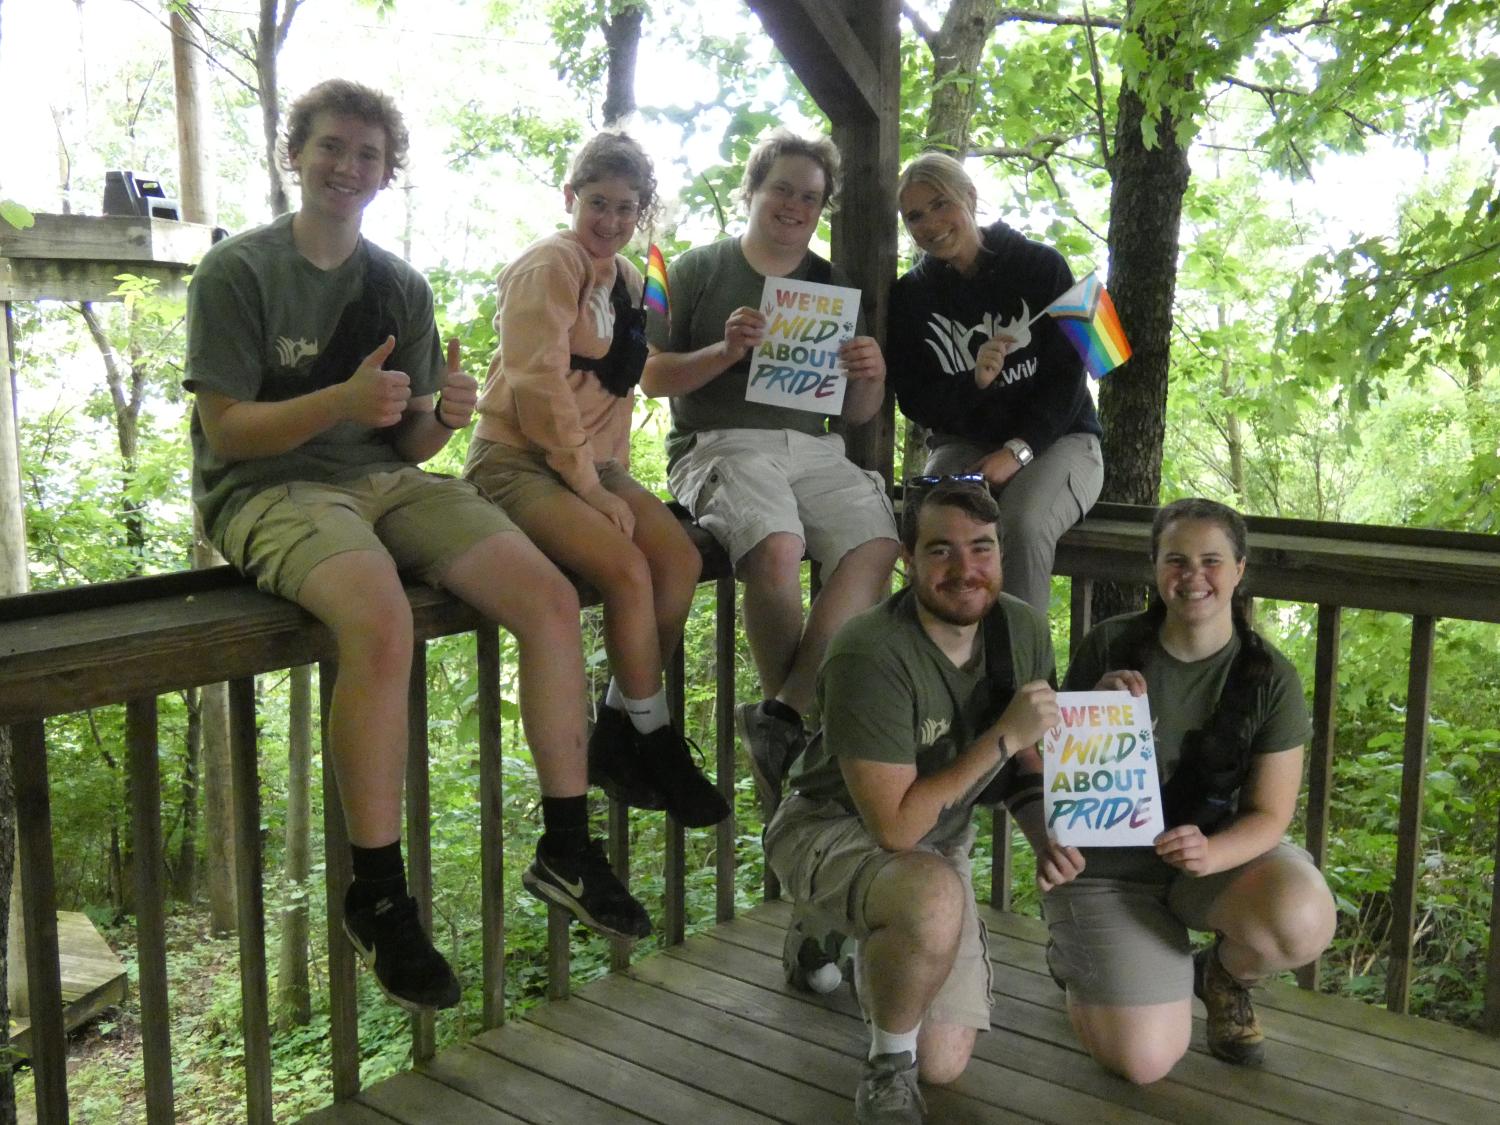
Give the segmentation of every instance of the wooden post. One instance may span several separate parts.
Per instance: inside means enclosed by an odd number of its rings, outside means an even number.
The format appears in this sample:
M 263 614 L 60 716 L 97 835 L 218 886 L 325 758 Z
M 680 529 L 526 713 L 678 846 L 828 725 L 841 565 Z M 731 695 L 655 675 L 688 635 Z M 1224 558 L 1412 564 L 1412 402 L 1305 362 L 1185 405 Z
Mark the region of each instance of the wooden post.
M 478 679 L 480 844 L 482 906 L 482 1028 L 495 1028 L 504 1021 L 505 945 L 503 822 L 500 697 L 499 680 L 500 667 L 498 630 L 490 625 L 476 631 L 476 670 Z
M 1387 979 L 1387 1009 L 1404 1015 L 1408 1011 L 1418 887 L 1421 865 L 1421 833 L 1431 679 L 1436 621 L 1430 616 L 1420 615 L 1413 617 L 1396 860 L 1392 894 L 1391 938 Z
M 716 920 L 721 923 L 732 920 L 735 912 L 735 886 L 737 818 L 734 812 L 735 758 L 734 695 L 735 681 L 736 583 L 731 575 L 716 580 L 715 621 L 715 675 L 716 775 L 719 788 L 731 807 L 731 814 L 716 827 Z
M 1326 865 L 1334 754 L 1334 722 L 1337 704 L 1337 672 L 1340 642 L 1341 610 L 1339 606 L 1319 605 L 1318 610 L 1314 686 L 1312 743 L 1309 748 L 1306 808 L 1306 847 L 1319 869 Z M 1315 991 L 1318 985 L 1320 958 L 1296 970 L 1299 987 Z
M 24 594 L 28 587 L 24 514 L 19 463 L 19 438 L 16 408 L 12 303 L 2 302 L 4 318 L 4 339 L 0 344 L 0 407 L 0 595 Z M 12 871 L 12 878 L 0 882 L 0 887 L 7 887 L 11 897 L 7 934 L 7 961 L 9 965 L 25 965 L 26 957 L 23 892 L 20 878 Z M 25 972 L 8 972 L 8 979 L 0 983 L 7 991 L 10 1018 L 30 1016 L 30 1000 Z M 13 752 L 9 731 L 0 729 L 0 753 L 9 758 Z M 15 823 L 14 809 L 9 818 Z M 11 855 L 18 854 L 13 846 Z
M 181 218 L 185 221 L 213 225 L 216 220 L 216 195 L 214 178 L 208 173 L 212 166 L 208 144 L 212 135 L 207 128 L 201 92 L 204 84 L 204 56 L 196 28 L 174 9 L 170 15 L 179 163 L 179 202 Z

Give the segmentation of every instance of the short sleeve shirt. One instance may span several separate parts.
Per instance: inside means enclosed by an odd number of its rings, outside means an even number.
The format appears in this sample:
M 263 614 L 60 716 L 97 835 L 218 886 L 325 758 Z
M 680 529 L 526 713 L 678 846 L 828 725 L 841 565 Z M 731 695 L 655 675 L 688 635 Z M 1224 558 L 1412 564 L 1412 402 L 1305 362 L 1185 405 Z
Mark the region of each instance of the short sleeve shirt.
M 1015 685 L 1054 676 L 1054 656 L 1044 618 L 1024 602 L 1005 594 L 981 625 L 974 658 L 963 667 L 955 666 L 927 635 L 917 616 L 915 595 L 908 588 L 852 619 L 832 640 L 818 677 L 818 694 L 824 730 L 808 748 L 794 773 L 793 786 L 803 795 L 816 800 L 834 799 L 856 812 L 838 761 L 839 757 L 916 766 L 919 777 L 936 772 L 951 763 L 998 716 L 1009 697 L 999 703 L 987 669 L 985 635 L 997 614 L 1003 615 L 1009 637 Z M 939 847 L 960 837 L 969 823 L 971 807 L 948 809 L 926 839 Z
M 328 271 L 317 268 L 297 251 L 292 239 L 292 214 L 224 241 L 210 249 L 196 271 L 188 291 L 186 389 L 217 393 L 239 401 L 281 401 L 346 380 L 354 371 L 332 372 L 320 383 L 313 376 L 314 359 L 330 344 L 345 307 L 363 294 L 367 260 L 378 255 L 393 279 L 390 309 L 396 323 L 396 347 L 384 366 L 408 374 L 413 397 L 435 393 L 441 385 L 443 365 L 429 286 L 420 274 L 398 258 L 362 240 L 348 260 Z M 194 499 L 210 532 L 228 521 L 248 497 L 269 486 L 294 480 L 343 481 L 406 465 L 382 430 L 344 421 L 290 452 L 274 457 L 225 462 L 210 450 L 196 409 L 190 425 L 194 457 Z
M 691 353 L 723 340 L 726 319 L 739 307 L 759 307 L 766 278 L 747 262 L 738 238 L 728 238 L 690 250 L 675 258 L 668 267 L 670 302 L 667 318 L 653 310 L 648 313 L 648 342 L 660 352 Z M 730 428 L 783 429 L 810 434 L 826 433 L 826 415 L 744 400 L 753 353 L 693 392 L 670 399 L 672 424 L 667 440 L 668 463 L 673 465 L 693 444 L 698 432 Z M 824 261 L 810 251 L 790 278 L 808 281 L 816 263 Z M 829 284 L 851 286 L 850 280 L 840 269 L 824 263 L 831 272 Z M 862 311 L 857 332 L 865 330 Z

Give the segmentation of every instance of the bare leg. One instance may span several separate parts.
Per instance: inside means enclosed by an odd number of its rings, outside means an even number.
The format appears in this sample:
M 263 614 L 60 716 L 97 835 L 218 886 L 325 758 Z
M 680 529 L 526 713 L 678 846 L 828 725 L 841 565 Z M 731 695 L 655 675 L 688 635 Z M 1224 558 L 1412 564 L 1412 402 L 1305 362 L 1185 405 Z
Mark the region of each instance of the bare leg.
M 803 627 L 801 564 L 804 546 L 800 538 L 789 533 L 779 532 L 769 535 L 742 557 L 737 570 L 745 586 L 744 603 L 744 622 L 747 641 L 756 665 L 764 698 L 773 698 L 778 695 L 797 655 Z
M 1124 1006 L 1088 1005 L 1074 1001 L 1070 993 L 1067 1013 L 1081 1044 L 1101 1066 L 1136 1084 L 1147 1084 L 1165 1077 L 1188 1050 L 1191 1032 L 1191 1000 L 1186 998 L 1158 1005 Z
M 860 942 L 862 1002 L 875 1025 L 897 1034 L 915 1029 L 952 968 L 962 928 L 964 883 L 950 863 L 928 852 L 905 852 L 888 862 L 874 878 L 867 893 L 865 911 L 872 932 Z
M 584 746 L 585 724 L 584 676 L 577 594 L 572 585 L 523 534 L 504 532 L 488 537 L 459 557 L 442 576 L 443 586 L 515 635 L 520 651 L 520 705 L 523 724 L 536 766 L 542 794 L 551 797 L 579 796 L 587 792 L 587 771 Z
M 399 840 L 401 834 L 403 781 L 407 750 L 407 696 L 413 644 L 410 607 L 392 559 L 383 551 L 363 550 L 339 553 L 318 564 L 305 579 L 295 600 L 332 630 L 338 646 L 338 667 L 329 716 L 329 741 L 351 844 L 360 847 L 377 847 Z
M 636 519 L 634 535 L 635 545 L 644 555 L 650 570 L 660 657 L 664 666 L 681 642 L 684 628 L 702 572 L 702 556 L 678 520 L 662 502 L 643 488 L 619 493 L 631 507 Z
M 1210 925 L 1223 934 L 1218 957 L 1231 976 L 1246 985 L 1275 972 L 1307 964 L 1323 951 L 1331 941 L 1336 923 L 1336 908 L 1325 881 L 1315 867 L 1301 859 L 1290 859 L 1271 853 L 1253 862 L 1222 892 L 1207 913 Z

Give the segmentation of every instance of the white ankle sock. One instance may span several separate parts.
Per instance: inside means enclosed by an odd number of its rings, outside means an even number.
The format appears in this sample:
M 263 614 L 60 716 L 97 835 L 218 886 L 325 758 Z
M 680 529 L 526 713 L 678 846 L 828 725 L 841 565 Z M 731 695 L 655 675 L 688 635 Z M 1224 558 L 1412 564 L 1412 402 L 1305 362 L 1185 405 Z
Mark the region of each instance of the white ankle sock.
M 642 734 L 648 734 L 669 724 L 669 718 L 665 690 L 663 689 L 646 699 L 638 700 L 621 695 L 623 708 L 637 731 Z
M 921 1023 L 906 1033 L 897 1033 L 886 1031 L 875 1025 L 871 1024 L 872 1038 L 869 1056 L 872 1060 L 879 1055 L 909 1052 L 914 1060 L 917 1052 L 917 1041 Z

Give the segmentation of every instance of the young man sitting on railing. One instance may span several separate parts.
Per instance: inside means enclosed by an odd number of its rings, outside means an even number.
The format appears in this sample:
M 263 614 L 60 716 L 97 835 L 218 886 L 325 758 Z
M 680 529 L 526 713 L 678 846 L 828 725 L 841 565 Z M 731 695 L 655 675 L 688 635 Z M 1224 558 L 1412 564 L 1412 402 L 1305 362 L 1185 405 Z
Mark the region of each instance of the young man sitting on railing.
M 384 94 L 338 79 L 313 88 L 290 108 L 283 160 L 300 184 L 301 210 L 219 244 L 206 255 L 189 290 L 186 387 L 198 395 L 192 422 L 195 500 L 217 549 L 266 589 L 294 601 L 327 625 L 336 639 L 338 665 L 327 729 L 352 850 L 354 880 L 344 900 L 344 929 L 390 999 L 413 1011 L 456 1005 L 459 983 L 426 934 L 407 890 L 400 841 L 413 620 L 399 570 L 449 591 L 515 634 L 521 651 L 521 711 L 541 784 L 544 830 L 530 874 L 588 925 L 613 936 L 641 937 L 651 929 L 646 913 L 615 877 L 587 826 L 584 685 L 577 592 L 558 570 L 471 484 L 416 469 L 471 420 L 477 383 L 460 370 L 457 341 L 449 342 L 446 363 L 437 336 L 431 291 L 420 273 L 359 235 L 364 209 L 404 163 L 409 139 L 400 112 Z
M 752 150 L 740 191 L 749 215 L 744 235 L 689 250 L 669 266 L 670 316 L 651 311 L 647 322 L 651 351 L 640 386 L 649 395 L 670 397 L 673 425 L 667 440 L 669 486 L 673 495 L 726 550 L 745 589 L 743 623 L 764 698 L 737 708 L 737 724 L 764 804 L 777 799 L 786 770 L 807 743 L 802 718 L 813 702 L 815 676 L 830 637 L 850 616 L 874 604 L 886 590 L 897 550 L 892 510 L 879 474 L 862 470 L 846 457 L 842 437 L 829 431 L 825 414 L 746 399 L 752 356 L 767 339 L 768 317 L 758 309 L 767 277 L 850 285 L 840 271 L 808 248 L 821 215 L 836 193 L 840 156 L 827 138 L 806 139 L 778 129 Z M 885 361 L 858 313 L 854 337 L 839 349 L 838 362 L 848 381 L 841 416 L 848 424 L 863 424 L 877 412 L 885 393 Z M 801 566 L 805 554 L 821 564 L 823 584 L 804 623 Z
M 824 726 L 790 777 L 794 791 L 765 830 L 766 857 L 794 899 L 797 920 L 789 934 L 789 974 L 795 980 L 802 922 L 854 936 L 857 994 L 872 1031 L 871 1051 L 856 1093 L 856 1119 L 863 1123 L 922 1122 L 925 1108 L 916 1082 L 949 1083 L 965 1070 L 978 1032 L 990 1027 L 990 964 L 970 878 L 971 812 L 1012 755 L 1030 753 L 1046 729 L 1058 722 L 1052 649 L 1045 619 L 1021 600 L 1002 594 L 998 506 L 983 484 L 944 479 L 927 491 L 908 490 L 900 533 L 909 586 L 851 621 L 833 638 L 817 681 Z M 837 974 L 808 982 L 822 992 L 837 986 Z

